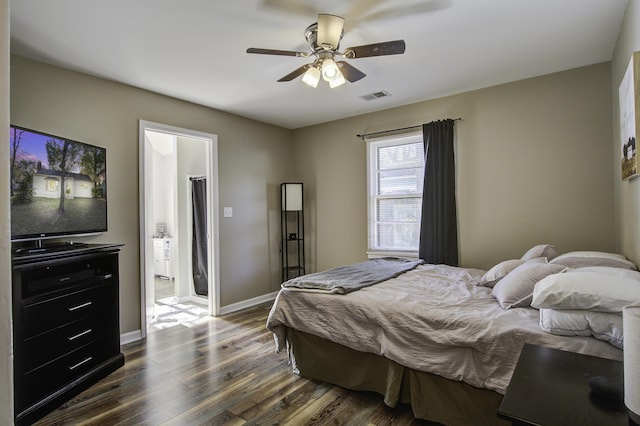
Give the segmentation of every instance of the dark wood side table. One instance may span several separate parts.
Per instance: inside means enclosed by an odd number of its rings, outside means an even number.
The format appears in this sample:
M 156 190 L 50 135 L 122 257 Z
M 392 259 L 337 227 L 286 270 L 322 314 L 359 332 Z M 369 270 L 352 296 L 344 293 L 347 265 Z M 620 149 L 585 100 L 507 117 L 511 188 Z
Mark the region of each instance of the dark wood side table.
M 616 402 L 594 395 L 591 391 L 588 381 L 591 377 L 602 376 L 622 379 L 624 373 L 622 361 L 616 361 L 533 345 L 525 344 L 498 412 L 500 417 L 508 419 L 515 425 L 630 425 L 628 411 L 622 401 Z

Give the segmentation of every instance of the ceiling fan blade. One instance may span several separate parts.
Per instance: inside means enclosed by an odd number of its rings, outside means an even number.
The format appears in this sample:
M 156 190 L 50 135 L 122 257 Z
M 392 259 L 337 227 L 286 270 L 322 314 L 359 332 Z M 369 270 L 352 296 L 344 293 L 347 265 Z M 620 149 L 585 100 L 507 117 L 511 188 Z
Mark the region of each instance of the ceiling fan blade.
M 258 48 L 248 48 L 245 53 L 260 54 L 271 55 L 290 56 L 299 57 L 304 56 L 308 55 L 304 52 L 291 51 L 281 50 L 268 49 Z
M 285 82 L 290 81 L 303 74 L 304 74 L 309 67 L 309 63 L 304 65 L 296 69 L 290 73 L 279 79 L 278 82 Z
M 393 41 L 385 42 L 346 48 L 344 53 L 346 57 L 351 59 L 376 56 L 383 56 L 387 55 L 404 54 L 406 46 L 404 40 L 397 40 Z
M 367 75 L 348 63 L 344 61 L 338 61 L 337 63 L 345 79 L 353 83 L 363 78 Z
M 317 44 L 327 50 L 337 50 L 343 34 L 344 18 L 335 15 L 325 14 L 318 14 Z

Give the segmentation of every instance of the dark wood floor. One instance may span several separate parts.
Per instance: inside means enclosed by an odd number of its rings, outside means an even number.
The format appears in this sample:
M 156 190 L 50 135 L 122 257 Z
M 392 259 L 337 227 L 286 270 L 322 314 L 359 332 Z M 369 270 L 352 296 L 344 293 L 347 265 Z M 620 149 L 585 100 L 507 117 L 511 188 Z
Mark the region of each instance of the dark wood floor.
M 272 335 L 264 328 L 270 306 L 262 305 L 258 307 L 216 318 L 208 318 L 200 324 L 190 327 L 178 326 L 150 333 L 145 340 L 122 346 L 126 361 L 125 366 L 68 402 L 41 420 L 37 425 L 139 425 L 202 425 L 288 424 L 299 425 L 421 425 L 426 423 L 414 419 L 409 406 L 403 405 L 394 409 L 385 406 L 380 395 L 364 392 L 356 392 L 293 375 L 285 353 L 275 354 Z

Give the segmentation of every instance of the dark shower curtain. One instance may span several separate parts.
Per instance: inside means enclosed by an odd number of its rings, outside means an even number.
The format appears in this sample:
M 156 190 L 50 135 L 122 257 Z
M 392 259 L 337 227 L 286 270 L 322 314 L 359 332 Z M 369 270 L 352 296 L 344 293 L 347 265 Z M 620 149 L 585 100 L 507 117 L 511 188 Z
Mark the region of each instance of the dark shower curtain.
M 419 249 L 419 257 L 427 263 L 458 266 L 458 246 L 455 178 L 454 135 L 454 120 L 448 119 L 428 123 L 423 126 L 423 133 L 425 149 L 425 165 L 422 214 Z
M 193 223 L 192 248 L 192 265 L 194 288 L 196 294 L 203 296 L 208 296 L 208 244 L 207 231 L 206 178 L 191 178 L 192 186 L 192 201 Z

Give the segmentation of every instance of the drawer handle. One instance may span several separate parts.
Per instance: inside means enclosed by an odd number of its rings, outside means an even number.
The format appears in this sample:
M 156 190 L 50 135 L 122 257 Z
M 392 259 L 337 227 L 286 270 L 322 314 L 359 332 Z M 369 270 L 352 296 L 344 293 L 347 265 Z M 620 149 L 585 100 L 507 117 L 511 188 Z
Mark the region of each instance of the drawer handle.
M 71 341 L 88 334 L 92 332 L 92 329 L 88 329 L 84 331 L 77 334 L 73 336 L 68 337 L 68 340 Z
M 96 275 L 96 278 L 99 280 L 107 280 L 112 278 L 113 276 L 113 274 L 111 273 L 106 273 L 102 275 Z
M 69 371 L 71 371 L 89 362 L 94 358 L 90 356 L 85 359 L 81 361 L 74 365 L 68 367 Z
M 92 301 L 90 301 L 73 307 L 68 308 L 68 311 L 71 312 L 75 311 L 75 310 L 90 306 L 91 304 L 92 306 Z

